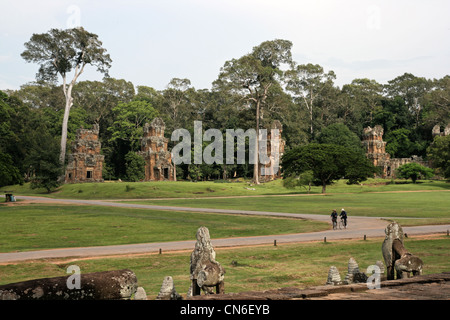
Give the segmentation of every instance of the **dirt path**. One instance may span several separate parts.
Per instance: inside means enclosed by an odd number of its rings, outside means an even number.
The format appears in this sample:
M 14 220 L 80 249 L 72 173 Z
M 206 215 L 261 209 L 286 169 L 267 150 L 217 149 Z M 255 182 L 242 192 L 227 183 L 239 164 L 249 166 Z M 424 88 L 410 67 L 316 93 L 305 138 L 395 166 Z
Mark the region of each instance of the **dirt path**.
M 320 221 L 330 223 L 330 218 L 328 215 L 314 214 L 287 213 L 281 212 L 242 210 L 223 209 L 211 208 L 201 208 L 185 207 L 158 205 L 139 204 L 118 202 L 114 201 L 94 200 L 64 199 L 58 199 L 30 196 L 16 196 L 17 199 L 24 203 L 51 203 L 64 204 L 87 205 L 93 205 L 142 209 L 177 211 L 218 213 L 244 215 L 267 216 L 306 219 Z M 386 224 L 386 221 L 382 220 L 382 217 L 367 217 L 353 216 L 348 218 L 351 229 L 372 228 L 384 228 Z
M 55 249 L 22 252 L 0 253 L 0 264 L 7 264 L 21 261 L 41 259 L 83 258 L 92 257 L 110 256 L 159 253 L 161 249 L 162 253 L 177 251 L 193 250 L 195 244 L 195 240 L 189 240 L 187 241 L 180 241 L 153 243 L 147 243 L 122 245 Z M 333 241 L 349 239 L 357 239 L 361 240 L 365 239 L 384 238 L 384 226 L 383 228 L 363 229 L 331 230 L 309 233 L 277 235 L 232 238 L 216 239 L 212 238 L 212 245 L 216 248 L 226 248 L 248 246 L 273 245 L 275 239 L 277 244 L 295 243 L 317 241 Z M 427 226 L 403 227 L 404 232 L 411 236 L 429 234 L 445 234 L 450 227 L 450 225 L 441 225 L 437 226 Z

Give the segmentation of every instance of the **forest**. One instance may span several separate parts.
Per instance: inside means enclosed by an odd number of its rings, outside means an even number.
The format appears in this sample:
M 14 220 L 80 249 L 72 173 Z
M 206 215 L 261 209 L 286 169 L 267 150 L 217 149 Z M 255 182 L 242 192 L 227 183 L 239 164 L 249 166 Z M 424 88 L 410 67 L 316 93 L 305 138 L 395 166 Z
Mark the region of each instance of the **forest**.
M 105 159 L 103 175 L 104 180 L 121 179 L 135 182 L 141 179 L 139 172 L 142 165 L 135 152 L 139 151 L 144 124 L 159 116 L 166 124 L 165 134 L 169 139 L 173 129 L 184 128 L 192 132 L 194 121 L 203 121 L 203 131 L 213 127 L 223 132 L 227 129 L 267 128 L 275 119 L 283 124 L 282 136 L 286 143 L 286 150 L 312 143 L 338 143 L 360 149 L 363 127 L 380 125 L 384 128 L 384 139 L 387 143 L 386 150 L 392 157 L 400 158 L 417 155 L 427 159 L 430 146 L 433 142 L 432 129 L 437 124 L 443 129 L 450 121 L 450 75 L 437 79 L 430 79 L 406 73 L 382 84 L 372 79 L 356 79 L 340 87 L 335 84 L 336 74 L 314 63 L 299 64 L 292 60 L 291 50 L 292 42 L 285 40 L 265 41 L 249 51 L 248 55 L 225 61 L 210 89 L 196 89 L 186 78 L 173 78 L 163 90 L 155 90 L 152 86 L 136 85 L 129 81 L 110 77 L 106 72 L 102 82 L 79 78 L 73 85 L 71 93 L 73 98 L 67 125 L 67 153 L 78 128 L 89 128 L 98 123 L 100 130 L 99 137 Z M 38 170 L 60 174 L 62 169 L 59 165 L 61 130 L 66 106 L 65 83 L 58 83 L 55 71 L 52 77 L 37 77 L 35 82 L 23 84 L 19 90 L 0 90 L 0 186 L 28 182 Z M 228 179 L 234 171 L 238 177 L 252 177 L 253 165 L 190 164 L 177 166 L 177 179 Z

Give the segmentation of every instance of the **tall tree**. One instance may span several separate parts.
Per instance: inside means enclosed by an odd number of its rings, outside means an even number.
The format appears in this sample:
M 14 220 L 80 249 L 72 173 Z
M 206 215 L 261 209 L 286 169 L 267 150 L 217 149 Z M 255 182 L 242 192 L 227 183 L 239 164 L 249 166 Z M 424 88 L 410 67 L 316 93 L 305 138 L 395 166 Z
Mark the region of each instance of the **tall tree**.
M 64 115 L 62 124 L 60 150 L 59 160 L 62 166 L 64 165 L 66 151 L 67 137 L 67 130 L 70 110 L 73 104 L 72 90 L 79 77 L 83 72 L 86 65 L 92 65 L 96 67 L 98 71 L 106 75 L 112 61 L 107 53 L 97 35 L 86 31 L 81 27 L 65 30 L 57 29 L 51 29 L 49 32 L 41 34 L 33 34 L 30 40 L 25 43 L 26 50 L 21 55 L 26 61 L 40 64 L 39 70 L 36 76 L 38 80 L 57 82 L 56 81 L 59 74 L 62 79 L 62 87 L 65 98 L 65 102 Z M 68 75 L 73 71 L 72 80 L 68 79 Z
M 437 169 L 437 173 L 443 175 L 446 179 L 450 179 L 450 136 L 449 135 L 445 136 L 436 136 L 433 141 L 433 142 L 429 147 L 427 151 L 428 153 L 428 157 L 432 162 L 432 166 Z
M 333 82 L 336 77 L 333 71 L 325 72 L 323 68 L 319 65 L 314 65 L 310 63 L 310 64 L 299 65 L 286 73 L 288 78 L 286 89 L 294 94 L 295 100 L 307 110 L 309 115 L 311 140 L 314 136 L 314 114 L 315 114 L 318 101 L 325 92 L 333 87 Z
M 348 148 L 356 152 L 364 153 L 363 147 L 359 138 L 354 132 L 350 131 L 346 125 L 342 123 L 336 123 L 332 124 L 321 130 L 320 134 L 317 136 L 316 141 L 322 144 L 333 144 L 343 146 Z
M 290 150 L 283 155 L 281 165 L 284 170 L 284 177 L 290 179 L 297 177 L 308 171 L 312 171 L 314 184 L 322 186 L 322 193 L 326 193 L 326 186 L 343 177 L 347 178 L 349 184 L 358 183 L 365 180 L 374 174 L 376 170 L 372 163 L 361 153 L 339 145 L 310 143 L 310 144 L 294 148 Z
M 417 128 L 419 124 L 422 114 L 424 102 L 423 100 L 425 95 L 430 91 L 431 85 L 432 83 L 428 80 L 422 77 L 417 77 L 410 73 L 406 73 L 401 76 L 395 78 L 395 79 L 388 81 L 388 85 L 386 86 L 386 90 L 389 97 L 393 98 L 399 96 L 403 98 L 409 110 L 415 121 L 415 127 Z
M 31 179 L 31 188 L 45 188 L 49 193 L 60 185 L 60 177 L 63 173 L 62 167 L 58 165 L 58 142 L 48 131 L 44 124 L 34 130 L 34 135 L 30 138 L 33 140 L 31 149 L 25 160 L 32 170 L 33 172 Z
M 191 100 L 195 99 L 195 90 L 191 85 L 191 80 L 184 78 L 172 78 L 166 88 L 162 93 L 162 105 L 160 106 L 163 114 L 167 114 L 167 121 L 166 125 L 169 131 L 179 128 L 193 128 L 193 114 L 195 111 Z
M 293 66 L 291 51 L 292 43 L 286 40 L 277 39 L 272 41 L 266 41 L 253 48 L 252 52 L 237 59 L 228 60 L 221 69 L 218 78 L 213 84 L 215 90 L 223 90 L 231 95 L 239 97 L 239 103 L 250 108 L 254 108 L 256 137 L 259 137 L 260 121 L 260 116 L 261 110 L 265 105 L 269 96 L 275 91 L 273 87 L 281 86 L 281 81 L 284 75 L 282 69 L 282 65 Z M 255 153 L 253 176 L 253 182 L 259 185 L 259 160 L 258 155 L 259 146 L 258 139 L 256 139 L 254 155 Z
M 9 97 L 4 92 L 0 91 L 0 186 L 3 186 L 23 182 L 16 159 L 13 158 L 12 153 L 17 146 L 17 143 L 20 142 L 16 132 L 14 130 L 14 108 L 9 105 Z
M 120 102 L 127 103 L 133 100 L 135 93 L 133 83 L 122 79 L 106 78 L 102 81 L 81 81 L 74 87 L 73 100 L 73 106 L 86 110 L 88 117 L 87 122 L 91 124 L 97 124 L 101 126 L 108 115 L 112 113 L 112 109 Z
M 343 119 L 346 125 L 357 132 L 362 132 L 364 127 L 372 125 L 374 114 L 382 108 L 381 103 L 383 91 L 383 85 L 374 80 L 370 80 L 366 78 L 361 79 L 354 79 L 351 84 L 347 84 L 342 87 L 343 102 L 341 106 L 340 115 Z
M 424 118 L 426 124 L 430 128 L 437 124 L 445 126 L 450 122 L 450 76 L 448 75 L 440 79 L 435 79 L 433 82 L 433 90 L 427 93 L 425 97 L 425 103 L 424 112 L 426 115 Z
M 138 151 L 140 148 L 140 140 L 143 135 L 143 127 L 148 121 L 148 123 L 158 115 L 158 113 L 147 101 L 137 100 L 126 103 L 120 103 L 112 109 L 115 114 L 115 120 L 112 126 L 108 130 L 112 132 L 112 142 L 113 142 L 119 139 L 124 141 L 128 141 L 129 145 L 131 151 Z
M 107 153 L 111 167 L 108 172 L 116 177 L 126 178 L 127 172 L 126 164 L 130 161 L 125 158 L 130 151 L 135 152 L 140 150 L 140 141 L 143 136 L 143 128 L 146 123 L 150 123 L 154 118 L 158 116 L 158 112 L 146 101 L 142 100 L 134 100 L 128 103 L 120 103 L 113 108 L 114 122 L 108 129 L 109 133 L 111 137 L 108 142 L 108 148 Z

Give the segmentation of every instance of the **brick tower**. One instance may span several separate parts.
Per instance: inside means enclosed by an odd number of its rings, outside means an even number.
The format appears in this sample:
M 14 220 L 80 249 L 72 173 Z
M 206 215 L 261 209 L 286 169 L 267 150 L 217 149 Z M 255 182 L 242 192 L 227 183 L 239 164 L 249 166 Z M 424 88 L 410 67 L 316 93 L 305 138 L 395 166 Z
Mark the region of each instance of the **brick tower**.
M 173 168 L 171 154 L 168 150 L 168 139 L 164 137 L 165 123 L 161 118 L 155 118 L 150 124 L 146 123 L 144 127 L 144 135 L 141 142 L 141 152 L 138 153 L 143 156 L 145 160 L 145 180 L 147 181 L 174 180 L 173 173 Z
M 383 140 L 383 136 L 384 130 L 380 125 L 376 125 L 374 128 L 368 127 L 364 129 L 363 136 L 363 144 L 365 148 L 366 152 L 366 157 L 371 160 L 376 167 L 380 167 L 382 170 L 381 176 L 385 177 L 390 175 L 390 172 L 388 172 L 390 156 L 385 150 L 386 144 Z
M 72 144 L 72 152 L 68 157 L 68 164 L 66 169 L 65 178 L 65 183 L 94 182 L 103 182 L 102 173 L 104 158 L 104 156 L 100 154 L 101 148 L 101 144 L 98 139 L 99 129 L 98 125 L 94 125 L 92 129 L 78 129 L 75 140 Z

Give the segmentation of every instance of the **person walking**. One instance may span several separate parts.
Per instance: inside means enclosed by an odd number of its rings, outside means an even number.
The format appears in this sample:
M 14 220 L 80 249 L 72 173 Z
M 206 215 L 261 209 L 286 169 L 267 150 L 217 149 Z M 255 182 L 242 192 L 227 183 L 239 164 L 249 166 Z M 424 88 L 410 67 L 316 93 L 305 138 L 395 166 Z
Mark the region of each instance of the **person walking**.
M 335 209 L 333 209 L 331 215 L 332 222 L 333 228 L 334 229 L 336 229 L 337 225 L 337 217 L 338 217 L 337 213 Z
M 342 220 L 343 220 L 344 227 L 346 228 L 347 224 L 347 214 L 345 210 L 343 209 L 345 208 L 342 208 L 341 213 L 339 215 L 341 219 Z

